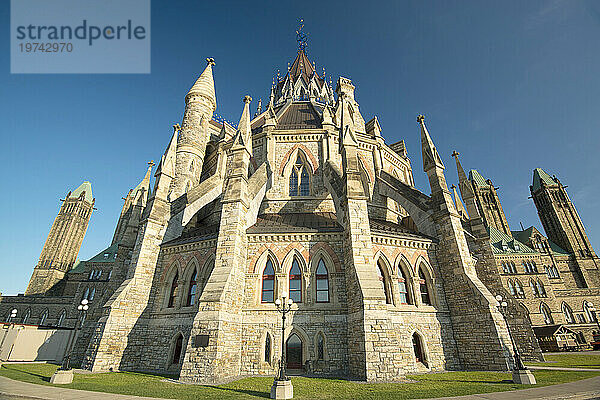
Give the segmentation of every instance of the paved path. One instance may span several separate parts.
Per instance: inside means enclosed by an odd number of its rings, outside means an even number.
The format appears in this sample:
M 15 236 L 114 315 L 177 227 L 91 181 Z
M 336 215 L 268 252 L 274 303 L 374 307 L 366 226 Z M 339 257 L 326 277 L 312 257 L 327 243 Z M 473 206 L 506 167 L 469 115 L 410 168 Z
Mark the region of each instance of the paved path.
M 587 371 L 596 372 L 600 371 L 600 368 L 582 368 L 574 367 L 576 368 L 570 367 L 562 367 L 542 366 L 527 366 L 528 369 L 535 370 L 553 370 L 574 371 Z
M 600 376 L 588 379 L 557 385 L 513 391 L 455 397 L 440 398 L 435 400 L 525 400 L 531 399 L 550 400 L 583 400 L 600 399 Z M 154 398 L 132 396 L 70 389 L 26 383 L 0 376 L 0 399 L 21 400 L 25 399 L 44 400 L 149 400 Z

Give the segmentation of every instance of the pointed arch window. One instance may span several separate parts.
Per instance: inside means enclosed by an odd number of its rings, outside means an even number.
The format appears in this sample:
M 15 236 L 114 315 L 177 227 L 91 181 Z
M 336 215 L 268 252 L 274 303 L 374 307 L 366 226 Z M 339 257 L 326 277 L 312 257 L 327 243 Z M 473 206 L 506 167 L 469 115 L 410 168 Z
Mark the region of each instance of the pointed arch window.
M 29 319 L 31 314 L 31 310 L 29 309 L 28 309 L 23 317 L 22 322 L 24 324 L 26 324 L 27 323 Z
M 48 310 L 45 310 L 42 315 L 40 319 L 40 321 L 39 325 L 41 326 L 45 326 L 48 316 Z
M 419 335 L 415 332 L 412 336 L 413 351 L 414 351 L 415 358 L 417 362 L 425 364 L 426 362 L 422 341 Z
M 310 176 L 307 167 L 301 157 L 299 153 L 292 168 L 289 179 L 289 197 L 300 196 L 310 196 Z
M 197 291 L 197 270 L 198 269 L 194 268 L 194 271 L 190 279 L 188 287 L 188 293 L 186 302 L 186 306 L 191 306 L 195 304 Z
M 397 271 L 398 279 L 398 283 L 399 299 L 401 304 L 412 304 L 412 300 L 409 293 L 407 284 L 408 280 L 405 273 L 404 274 L 404 269 L 400 266 L 398 266 Z
M 520 298 L 524 298 L 525 296 L 524 290 L 522 285 L 519 279 L 515 279 L 514 283 L 516 292 L 516 297 Z
M 583 308 L 587 318 L 589 322 L 596 322 L 597 320 L 596 311 L 592 311 L 593 307 L 591 303 L 586 300 L 583 304 Z
M 516 296 L 517 294 L 515 286 L 513 281 L 512 280 L 508 280 L 508 285 L 509 291 L 512 296 Z
M 550 325 L 554 323 L 551 312 L 549 308 L 545 303 L 541 303 L 540 308 L 540 310 L 543 316 L 544 320 L 545 325 Z
M 316 272 L 316 302 L 329 302 L 329 280 L 328 271 L 322 258 L 321 260 L 320 258 Z
M 266 303 L 272 303 L 274 300 L 274 293 L 275 273 L 272 262 L 269 258 L 263 271 L 262 279 L 261 302 Z
M 264 362 L 269 363 L 271 362 L 271 349 L 272 343 L 271 345 L 272 340 L 270 335 L 271 334 L 267 332 L 265 340 L 264 358 Z
M 575 323 L 575 319 L 572 310 L 569 305 L 563 302 L 562 307 L 562 311 L 565 318 L 565 321 L 568 323 Z
M 295 257 L 292 262 L 292 266 L 289 273 L 289 297 L 296 303 L 302 303 L 302 279 L 301 272 L 298 261 Z
M 432 305 L 431 299 L 429 291 L 429 287 L 426 276 L 425 275 L 421 267 L 419 270 L 419 283 L 422 303 L 426 305 Z
M 64 310 L 63 309 L 58 319 L 57 324 L 58 327 L 62 327 L 65 319 L 66 317 L 66 311 Z
M 93 300 L 95 296 L 96 288 L 91 288 L 89 295 L 88 300 L 91 301 Z
M 537 279 L 536 284 L 538 295 L 541 297 L 547 297 L 547 296 L 544 285 L 543 284 L 541 281 L 542 280 Z
M 319 333 L 317 339 L 317 359 L 320 360 L 324 360 L 324 352 L 325 354 L 324 347 L 325 347 L 323 334 L 321 333 Z
M 537 286 L 534 280 L 532 279 L 530 279 L 529 283 L 534 296 L 535 297 L 540 297 Z
M 377 271 L 380 284 L 385 296 L 386 304 L 391 304 L 391 299 L 388 288 L 388 284 L 385 273 L 384 273 L 382 264 L 378 262 L 378 266 Z
M 87 287 L 84 292 L 82 299 L 82 300 L 87 299 L 88 299 L 89 293 L 90 293 L 90 289 L 91 288 Z
M 169 293 L 168 303 L 167 307 L 170 308 L 174 307 L 176 299 L 177 291 L 179 282 L 178 281 L 178 270 L 173 277 Z

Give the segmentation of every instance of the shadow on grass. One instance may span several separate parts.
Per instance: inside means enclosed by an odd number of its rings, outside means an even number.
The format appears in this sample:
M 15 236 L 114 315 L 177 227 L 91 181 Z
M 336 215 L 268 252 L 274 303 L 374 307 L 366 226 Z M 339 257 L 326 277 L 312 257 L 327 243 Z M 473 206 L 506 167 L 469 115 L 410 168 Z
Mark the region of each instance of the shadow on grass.
M 231 388 L 228 388 L 216 386 L 203 386 L 204 387 L 213 389 L 217 389 L 229 392 L 232 392 L 245 394 L 258 397 L 261 398 L 270 398 L 270 393 L 251 390 L 247 390 Z

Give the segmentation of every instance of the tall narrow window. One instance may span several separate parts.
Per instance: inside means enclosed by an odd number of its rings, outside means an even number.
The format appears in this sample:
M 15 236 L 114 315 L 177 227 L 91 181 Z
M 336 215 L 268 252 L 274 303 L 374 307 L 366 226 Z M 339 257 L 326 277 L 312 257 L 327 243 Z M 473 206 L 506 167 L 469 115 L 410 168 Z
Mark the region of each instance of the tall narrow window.
M 522 298 L 526 297 L 525 296 L 525 295 L 522 284 L 521 283 L 517 278 L 514 283 L 515 284 L 515 288 L 517 295 L 517 297 Z
M 301 272 L 298 261 L 294 257 L 292 264 L 289 275 L 289 296 L 294 302 L 298 303 L 302 302 L 302 279 Z
M 194 268 L 194 271 L 190 279 L 189 284 L 188 293 L 186 302 L 186 306 L 191 306 L 195 304 L 196 297 L 197 291 L 197 270 L 198 269 Z
M 544 303 L 543 302 L 540 306 L 540 310 L 542 314 L 546 325 L 550 325 L 554 323 L 554 321 L 552 317 L 551 312 L 548 306 Z
M 87 300 L 89 296 L 90 290 L 89 286 L 88 288 L 86 288 L 83 295 L 82 300 L 86 299 Z
M 271 337 L 269 333 L 267 332 L 265 340 L 264 360 L 264 362 L 269 363 L 271 362 Z
M 63 310 L 60 315 L 58 319 L 57 324 L 58 327 L 62 327 L 64 323 L 64 321 L 66 317 L 66 312 L 67 311 Z
M 266 303 L 272 303 L 274 300 L 274 290 L 275 274 L 272 262 L 269 258 L 263 271 L 262 279 L 261 302 Z
M 302 160 L 301 156 L 298 154 L 296 161 L 292 168 L 289 179 L 289 196 L 306 196 L 310 195 L 310 176 L 308 171 Z
M 421 298 L 423 304 L 428 305 L 432 305 L 430 296 L 428 283 L 426 277 L 421 268 L 419 270 L 419 279 Z
M 329 285 L 328 272 L 323 259 L 320 259 L 318 265 L 316 272 L 316 302 L 329 302 Z
M 588 320 L 591 322 L 596 322 L 597 318 L 596 311 L 591 311 L 593 310 L 593 306 L 588 301 L 584 301 L 583 306 L 583 308 Z
M 380 287 L 381 287 L 383 291 L 385 296 L 386 304 L 391 304 L 391 299 L 389 294 L 387 282 L 386 277 L 383 271 L 383 268 L 381 264 L 379 264 L 377 270 L 378 276 L 380 283 Z
M 181 354 L 183 347 L 183 335 L 179 334 L 176 339 L 172 356 L 172 360 L 171 364 L 179 364 L 181 358 Z
M 166 307 L 170 308 L 174 307 L 177 293 L 178 283 L 178 271 L 174 275 L 170 289 L 168 302 L 168 306 Z
M 541 297 L 546 297 L 546 293 L 545 288 L 542 282 L 538 279 L 536 283 L 538 294 Z
M 534 280 L 532 279 L 530 279 L 529 283 L 534 296 L 536 297 L 540 297 L 540 295 L 538 291 L 538 288 Z
M 322 334 L 319 334 L 317 338 L 317 359 L 320 360 L 324 360 L 324 339 Z
M 40 319 L 40 323 L 39 324 L 40 326 L 44 326 L 46 325 L 46 321 L 48 316 L 48 310 L 45 310 L 42 315 Z
M 413 349 L 414 351 L 416 361 L 425 364 L 425 361 L 426 362 L 422 344 L 421 339 L 417 333 L 414 333 L 412 336 Z
M 31 310 L 29 309 L 28 309 L 25 314 L 22 320 L 22 323 L 25 324 L 27 323 L 29 319 L 31 314 Z
M 93 300 L 95 296 L 96 288 L 91 288 L 89 295 L 88 300 L 91 301 Z
M 399 299 L 401 304 L 412 304 L 408 290 L 407 283 L 408 281 L 402 267 L 398 266 L 397 271 L 398 277 L 398 281 Z
M 575 323 L 575 319 L 571 308 L 565 303 L 563 303 L 562 306 L 562 311 L 564 316 L 567 323 Z
M 512 280 L 508 280 L 508 285 L 509 291 L 512 296 L 516 296 L 517 294 L 515 287 L 515 286 Z

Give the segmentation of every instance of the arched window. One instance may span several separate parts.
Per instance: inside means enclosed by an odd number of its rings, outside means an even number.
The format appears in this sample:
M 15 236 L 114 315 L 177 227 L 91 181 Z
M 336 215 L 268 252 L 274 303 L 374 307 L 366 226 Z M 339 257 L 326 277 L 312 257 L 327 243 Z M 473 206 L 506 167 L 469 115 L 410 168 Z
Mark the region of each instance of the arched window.
M 176 299 L 177 294 L 178 282 L 178 272 L 177 270 L 174 277 L 173 277 L 169 293 L 168 303 L 167 307 L 170 308 L 174 307 Z
M 575 323 L 575 319 L 572 310 L 569 305 L 563 302 L 562 307 L 562 311 L 565 318 L 565 321 L 568 323 Z
M 414 353 L 416 361 L 424 364 L 426 363 L 425 354 L 423 350 L 423 345 L 420 336 L 415 332 L 412 336 L 412 341 Z
M 23 317 L 22 322 L 24 324 L 26 324 L 28 321 L 30 317 L 31 313 L 31 309 L 28 309 Z
M 405 273 L 403 268 L 399 265 L 397 268 L 398 279 L 398 283 L 399 299 L 401 304 L 412 304 L 412 300 L 409 293 L 407 284 L 408 280 Z
M 300 155 L 298 153 L 296 161 L 292 168 L 289 179 L 289 196 L 310 196 L 310 176 L 307 168 Z
M 324 347 L 325 347 L 323 334 L 321 333 L 319 333 L 317 337 L 317 360 L 324 360 L 324 351 L 325 353 Z
M 316 302 L 329 302 L 329 285 L 328 272 L 323 259 L 320 259 L 317 267 L 316 274 Z
M 180 334 L 178 334 L 175 341 L 172 357 L 171 362 L 172 365 L 180 363 L 182 350 L 183 350 L 183 336 Z
M 534 273 L 538 273 L 537 265 L 536 265 L 535 261 L 532 261 L 532 270 Z
M 426 305 L 432 305 L 432 304 L 429 292 L 429 286 L 425 275 L 421 267 L 419 270 L 419 283 L 422 303 Z
M 517 274 L 517 270 L 514 262 L 511 261 L 510 264 L 510 269 L 512 274 Z
M 532 290 L 534 296 L 536 297 L 540 297 L 537 286 L 534 280 L 532 279 L 530 279 L 529 283 Z
M 298 261 L 295 257 L 292 262 L 292 266 L 289 273 L 289 298 L 298 303 L 302 302 L 302 279 L 301 272 Z
M 88 299 L 89 294 L 90 290 L 89 286 L 88 288 L 86 288 L 83 295 L 82 300 L 87 299 Z
M 597 320 L 596 312 L 592 311 L 593 307 L 588 301 L 584 301 L 583 305 L 583 309 L 589 322 L 596 322 Z
M 270 335 L 271 334 L 267 332 L 265 340 L 264 358 L 264 362 L 269 363 L 271 362 L 271 349 L 272 343 L 271 345 L 272 340 Z
M 378 266 L 377 271 L 380 284 L 385 296 L 386 304 L 391 304 L 391 298 L 389 294 L 388 286 L 386 276 L 383 270 L 384 267 L 379 262 Z
M 58 327 L 62 327 L 64 323 L 64 321 L 66 317 L 66 311 L 64 310 L 63 309 L 58 319 L 57 324 Z
M 45 310 L 42 314 L 39 325 L 41 326 L 45 326 L 48 315 L 48 310 Z
M 188 293 L 186 302 L 186 306 L 191 306 L 195 304 L 197 291 L 197 270 L 195 267 L 194 270 L 189 282 L 188 289 Z
M 512 296 L 516 296 L 517 294 L 515 286 L 512 280 L 509 279 L 507 282 L 507 286 L 508 284 L 509 291 Z
M 522 307 L 523 312 L 524 312 L 528 322 L 531 324 L 531 320 L 529 310 L 524 304 L 520 303 L 519 302 L 521 309 Z
M 554 323 L 554 321 L 552 317 L 551 312 L 549 308 L 545 303 L 541 303 L 540 308 L 540 310 L 542 314 L 544 319 L 544 323 L 547 325 L 550 325 Z
M 525 296 L 524 290 L 522 285 L 520 281 L 517 279 L 515 279 L 514 283 L 516 292 L 518 298 L 524 298 Z
M 88 300 L 91 301 L 93 300 L 95 296 L 96 288 L 91 288 L 91 291 L 90 289 Z
M 272 303 L 274 300 L 274 290 L 275 274 L 272 261 L 269 258 L 263 271 L 262 279 L 261 302 L 266 303 Z
M 536 283 L 538 294 L 541 297 L 546 297 L 546 293 L 545 288 L 541 280 L 537 279 Z

